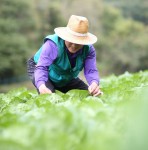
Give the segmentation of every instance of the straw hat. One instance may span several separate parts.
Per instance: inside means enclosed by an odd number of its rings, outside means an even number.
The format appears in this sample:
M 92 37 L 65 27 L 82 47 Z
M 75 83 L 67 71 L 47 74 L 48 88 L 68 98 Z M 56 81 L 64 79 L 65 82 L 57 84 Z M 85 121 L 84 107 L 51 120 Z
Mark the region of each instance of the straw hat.
M 68 27 L 59 27 L 54 29 L 55 33 L 61 38 L 67 41 L 78 44 L 84 45 L 93 44 L 97 41 L 97 37 L 94 35 L 88 32 L 89 24 L 88 20 L 87 19 L 87 18 L 80 16 L 72 15 L 69 20 L 67 26 Z

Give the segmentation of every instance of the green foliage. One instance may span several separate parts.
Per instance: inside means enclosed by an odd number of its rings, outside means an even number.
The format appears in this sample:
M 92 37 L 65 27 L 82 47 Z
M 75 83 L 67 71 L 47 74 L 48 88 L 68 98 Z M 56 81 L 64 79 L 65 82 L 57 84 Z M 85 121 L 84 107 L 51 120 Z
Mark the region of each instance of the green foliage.
M 133 1 L 127 1 L 123 3 L 122 4 L 120 7 L 122 10 L 125 17 L 130 17 L 134 19 L 135 20 L 140 21 L 146 24 L 148 24 L 148 4 L 147 0 L 135 0 Z
M 97 149 L 106 150 L 130 150 L 132 149 L 137 150 L 141 149 L 145 150 L 148 148 L 147 141 L 147 129 L 148 121 L 146 113 L 148 113 L 147 108 L 148 103 L 147 99 L 148 81 L 148 71 L 140 72 L 134 74 L 126 73 L 117 77 L 113 75 L 105 79 L 101 79 L 101 88 L 104 93 L 104 95 L 97 97 L 91 97 L 87 91 L 79 90 L 72 90 L 64 94 L 58 91 L 55 93 L 48 95 L 38 95 L 36 91 L 29 91 L 25 88 L 18 89 L 10 91 L 6 94 L 0 94 L 0 149 L 5 150 L 28 150 L 50 150 L 48 149 L 57 150 L 67 150 L 71 149 L 76 150 L 99 150 Z
M 0 71 L 0 76 L 1 80 L 3 78 L 12 77 L 20 74 L 24 74 L 25 70 L 26 61 L 29 56 L 32 45 L 30 41 L 32 38 L 31 34 L 35 28 L 35 23 L 33 19 L 33 17 L 31 13 L 31 9 L 29 3 L 26 1 L 12 0 L 14 1 L 8 0 L 1 0 L 0 11 L 0 17 L 1 15 L 0 24 L 0 54 L 1 52 L 0 58 L 1 62 Z
M 115 30 L 116 23 L 120 20 L 121 20 L 121 15 L 119 10 L 115 9 L 112 7 L 106 7 L 108 6 L 104 7 L 104 10 L 102 16 L 102 22 L 103 34 L 107 35 L 105 34 L 111 34 L 109 33 Z
M 65 26 L 67 22 L 67 19 L 65 22 L 61 14 L 60 8 L 59 4 L 54 4 L 53 2 L 53 4 L 49 6 L 49 10 L 48 14 L 49 12 L 48 19 L 48 24 L 52 25 L 51 26 L 50 31 L 52 34 L 54 30 L 54 28 L 59 27 Z
M 147 66 L 145 62 L 148 58 L 148 54 L 147 51 L 148 47 L 147 40 L 147 29 L 142 23 L 134 21 L 130 19 L 124 19 L 120 11 L 116 9 L 109 6 L 108 6 L 104 8 L 104 12 L 102 18 L 102 41 L 96 45 L 96 46 L 98 50 L 98 61 L 102 71 L 106 66 L 108 71 L 105 73 L 108 74 L 113 71 L 116 74 L 121 74 L 127 71 L 131 72 L 135 72 L 139 70 L 144 70 L 148 68 L 148 64 Z
M 101 76 L 108 75 L 111 73 L 120 74 L 126 72 L 124 71 L 135 72 L 140 70 L 144 70 L 148 68 L 148 62 L 147 64 L 148 57 L 147 48 L 148 50 L 147 37 L 148 32 L 147 23 L 147 0 L 133 0 L 135 1 L 123 0 L 118 1 L 112 0 L 105 0 L 109 3 L 105 3 L 101 0 L 80 0 L 82 1 L 76 0 L 53 0 L 30 0 L 0 0 L 1 5 L 0 6 L 0 55 L 1 64 L 0 69 L 0 79 L 12 77 L 15 77 L 19 75 L 26 74 L 26 60 L 34 54 L 39 48 L 43 42 L 44 37 L 55 32 L 52 30 L 57 27 L 63 26 L 67 26 L 67 21 L 72 14 L 86 16 L 90 22 L 90 32 L 94 34 L 98 37 L 98 42 L 94 45 L 97 51 L 97 61 L 99 70 Z
M 122 9 L 122 13 L 124 17 L 129 18 L 133 18 L 135 20 L 142 22 L 146 24 L 148 24 L 148 14 L 147 12 L 148 8 L 148 4 L 147 0 L 136 0 L 132 1 L 126 0 L 118 0 L 120 1 L 114 0 L 106 0 L 104 1 L 108 3 L 106 4 L 109 4 L 120 9 L 121 11 Z

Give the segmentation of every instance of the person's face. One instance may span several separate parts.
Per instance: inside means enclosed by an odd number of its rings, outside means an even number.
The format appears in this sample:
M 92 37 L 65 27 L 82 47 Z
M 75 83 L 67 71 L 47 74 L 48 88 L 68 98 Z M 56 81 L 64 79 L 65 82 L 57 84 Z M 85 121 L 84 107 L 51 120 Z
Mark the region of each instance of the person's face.
M 83 46 L 83 45 L 73 43 L 66 41 L 65 40 L 65 44 L 67 48 L 69 51 L 69 52 L 74 53 L 75 53 L 80 50 Z

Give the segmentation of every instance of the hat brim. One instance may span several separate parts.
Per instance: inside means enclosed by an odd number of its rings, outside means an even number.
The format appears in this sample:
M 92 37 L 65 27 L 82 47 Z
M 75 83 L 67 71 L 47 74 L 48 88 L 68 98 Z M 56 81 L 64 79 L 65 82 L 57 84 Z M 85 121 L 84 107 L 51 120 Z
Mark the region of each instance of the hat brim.
M 54 30 L 57 35 L 64 40 L 70 42 L 77 44 L 84 45 L 94 44 L 97 40 L 97 37 L 94 35 L 90 33 L 87 33 L 87 36 L 77 36 L 72 34 L 68 32 L 66 27 L 57 27 L 59 28 L 55 28 Z

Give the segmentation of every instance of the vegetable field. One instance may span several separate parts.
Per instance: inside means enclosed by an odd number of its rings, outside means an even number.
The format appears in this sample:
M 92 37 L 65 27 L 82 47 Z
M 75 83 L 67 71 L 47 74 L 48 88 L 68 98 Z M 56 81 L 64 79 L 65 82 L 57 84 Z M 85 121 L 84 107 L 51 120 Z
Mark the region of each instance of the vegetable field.
M 110 76 L 101 80 L 101 88 L 104 93 L 104 95 L 97 97 L 91 97 L 87 91 L 79 90 L 72 90 L 65 94 L 58 91 L 56 93 L 49 95 L 38 95 L 36 91 L 30 91 L 25 88 L 12 90 L 5 94 L 0 94 L 0 150 L 147 150 L 148 148 L 148 75 L 148 71 L 131 74 L 127 72 L 125 74 L 118 76 Z

